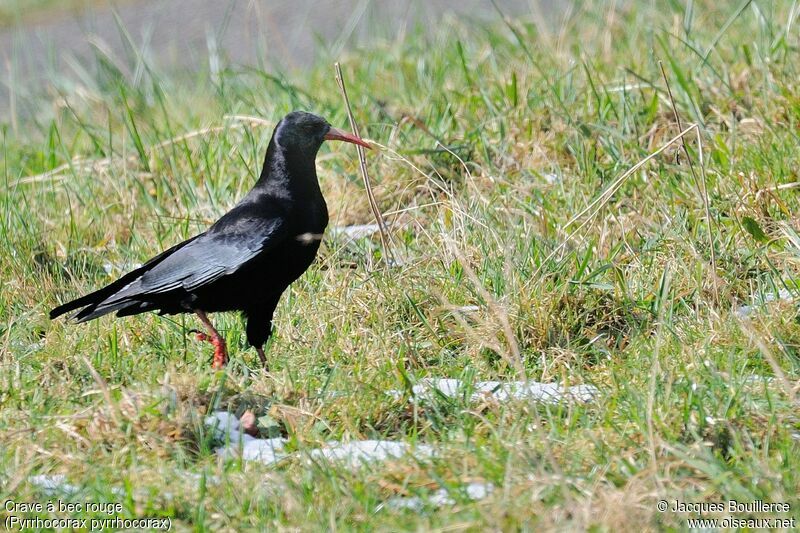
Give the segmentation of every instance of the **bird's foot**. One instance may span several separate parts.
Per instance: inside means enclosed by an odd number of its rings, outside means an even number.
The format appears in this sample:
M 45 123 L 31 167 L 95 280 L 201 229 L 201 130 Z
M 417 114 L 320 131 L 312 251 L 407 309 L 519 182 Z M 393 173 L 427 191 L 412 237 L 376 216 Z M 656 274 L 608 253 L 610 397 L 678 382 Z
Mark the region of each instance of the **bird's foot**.
M 216 336 L 210 340 L 215 348 L 213 360 L 212 364 L 212 368 L 216 370 L 222 369 L 228 363 L 228 355 L 225 340 L 220 336 Z
M 195 312 L 208 331 L 208 334 L 193 330 L 198 340 L 211 342 L 214 347 L 214 354 L 212 364 L 212 369 L 217 370 L 221 369 L 228 363 L 228 355 L 225 340 L 214 327 L 204 312 L 200 310 L 196 310 Z

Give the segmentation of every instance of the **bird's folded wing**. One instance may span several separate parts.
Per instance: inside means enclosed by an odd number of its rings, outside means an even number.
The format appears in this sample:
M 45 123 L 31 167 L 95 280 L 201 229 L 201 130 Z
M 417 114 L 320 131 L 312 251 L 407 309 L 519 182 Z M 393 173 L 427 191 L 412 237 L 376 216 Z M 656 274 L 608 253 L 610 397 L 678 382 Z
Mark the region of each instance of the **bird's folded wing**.
M 130 284 L 103 303 L 108 304 L 142 294 L 157 294 L 179 289 L 190 291 L 237 271 L 257 256 L 272 249 L 286 238 L 287 230 L 287 223 L 279 217 L 271 219 L 247 219 L 238 221 L 235 225 L 226 227 L 224 231 L 209 231 L 171 254 Z

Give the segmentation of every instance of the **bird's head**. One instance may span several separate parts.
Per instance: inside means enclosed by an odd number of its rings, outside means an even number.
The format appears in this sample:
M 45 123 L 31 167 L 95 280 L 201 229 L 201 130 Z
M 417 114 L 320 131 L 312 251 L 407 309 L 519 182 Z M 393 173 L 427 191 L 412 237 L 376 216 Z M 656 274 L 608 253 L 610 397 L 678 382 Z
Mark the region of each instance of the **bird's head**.
M 279 145 L 285 149 L 298 151 L 315 155 L 325 140 L 338 140 L 360 145 L 372 149 L 368 143 L 356 136 L 333 127 L 324 119 L 316 115 L 301 111 L 295 111 L 286 115 L 280 122 L 276 128 L 274 136 Z

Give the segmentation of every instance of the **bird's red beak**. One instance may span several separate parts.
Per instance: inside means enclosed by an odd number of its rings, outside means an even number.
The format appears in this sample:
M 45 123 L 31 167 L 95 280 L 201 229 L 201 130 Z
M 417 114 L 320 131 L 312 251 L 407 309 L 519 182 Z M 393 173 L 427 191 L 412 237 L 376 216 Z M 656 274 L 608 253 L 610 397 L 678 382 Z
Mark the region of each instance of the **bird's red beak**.
M 372 149 L 371 145 L 362 139 L 350 133 L 345 132 L 336 128 L 331 127 L 327 134 L 325 134 L 324 139 L 329 140 L 338 140 L 355 144 L 362 146 L 368 149 Z

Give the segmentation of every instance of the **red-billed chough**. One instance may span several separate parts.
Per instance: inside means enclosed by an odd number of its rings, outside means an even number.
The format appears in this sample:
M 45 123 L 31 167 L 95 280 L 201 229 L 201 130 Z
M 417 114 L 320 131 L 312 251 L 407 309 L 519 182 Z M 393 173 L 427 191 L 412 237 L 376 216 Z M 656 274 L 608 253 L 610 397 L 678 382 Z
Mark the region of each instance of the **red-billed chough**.
M 371 148 L 365 141 L 353 135 L 331 127 L 324 119 L 309 113 L 296 111 L 285 116 L 276 127 L 269 145 L 260 178 L 250 192 L 206 231 L 168 249 L 106 287 L 57 307 L 50 312 L 51 319 L 73 310 L 79 310 L 71 317 L 81 323 L 116 311 L 118 317 L 156 310 L 159 314 L 196 313 L 210 335 L 199 335 L 215 345 L 213 368 L 220 368 L 228 361 L 225 342 L 205 313 L 223 311 L 241 311 L 247 319 L 246 333 L 248 342 L 257 349 L 261 362 L 267 365 L 263 345 L 271 334 L 273 313 L 284 290 L 307 269 L 314 259 L 328 221 L 327 206 L 319 186 L 315 168 L 316 155 L 324 140 L 340 140 Z

